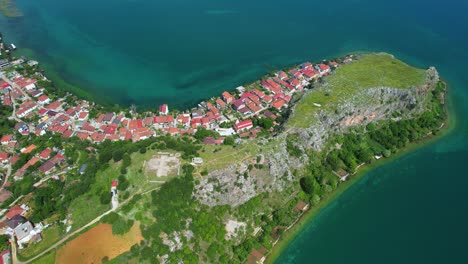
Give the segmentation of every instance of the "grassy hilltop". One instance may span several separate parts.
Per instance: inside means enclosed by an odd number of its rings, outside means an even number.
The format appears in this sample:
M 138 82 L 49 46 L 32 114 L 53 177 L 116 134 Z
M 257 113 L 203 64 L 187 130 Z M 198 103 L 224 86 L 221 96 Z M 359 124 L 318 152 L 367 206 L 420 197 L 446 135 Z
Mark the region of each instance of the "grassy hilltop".
M 336 73 L 328 77 L 326 81 L 326 89 L 312 91 L 304 97 L 300 103 L 295 106 L 295 114 L 288 120 L 287 127 L 307 127 L 314 121 L 315 113 L 320 110 L 331 112 L 335 110 L 336 106 L 352 97 L 362 91 L 366 89 L 377 87 L 389 87 L 403 89 L 407 89 L 413 86 L 424 84 L 425 70 L 412 67 L 388 54 L 370 54 L 361 56 L 359 61 L 344 66 L 336 70 Z M 313 104 L 321 104 L 320 108 Z M 366 98 L 360 98 L 362 101 Z

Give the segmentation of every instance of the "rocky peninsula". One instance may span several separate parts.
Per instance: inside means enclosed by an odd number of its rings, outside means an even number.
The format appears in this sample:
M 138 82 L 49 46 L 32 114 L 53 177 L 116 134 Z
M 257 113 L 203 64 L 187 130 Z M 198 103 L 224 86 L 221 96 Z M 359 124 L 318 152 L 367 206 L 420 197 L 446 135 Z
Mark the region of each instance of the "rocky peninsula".
M 255 263 L 264 262 L 282 236 L 310 209 L 319 208 L 356 174 L 362 166 L 391 156 L 412 143 L 421 141 L 443 129 L 447 117 L 444 109 L 446 88 L 435 68 L 423 70 L 408 65 L 385 53 L 353 55 L 314 64 L 308 62 L 272 73 L 255 82 L 201 103 L 197 108 L 170 114 L 167 105 L 160 106 L 159 114 L 121 109 L 106 113 L 103 107 L 78 99 L 54 86 L 40 73 L 43 79 L 30 89 L 32 77 L 38 77 L 37 62 L 11 58 L 5 61 L 3 96 L 11 109 L 2 109 L 10 118 L 2 121 L 2 150 L 7 156 L 1 171 L 16 180 L 2 186 L 11 195 L 2 205 L 5 214 L 17 205 L 29 205 L 25 215 L 41 230 L 43 241 L 20 242 L 17 252 L 15 238 L 12 234 L 13 256 L 26 264 L 40 259 L 44 263 L 58 261 L 72 263 L 79 261 L 81 252 L 74 257 L 66 242 L 84 232 L 97 232 L 93 227 L 97 222 L 110 225 L 108 237 L 137 232 L 138 242 L 128 251 L 117 256 L 111 245 L 89 258 L 107 261 L 111 255 L 113 263 Z M 48 93 L 45 99 L 40 93 Z

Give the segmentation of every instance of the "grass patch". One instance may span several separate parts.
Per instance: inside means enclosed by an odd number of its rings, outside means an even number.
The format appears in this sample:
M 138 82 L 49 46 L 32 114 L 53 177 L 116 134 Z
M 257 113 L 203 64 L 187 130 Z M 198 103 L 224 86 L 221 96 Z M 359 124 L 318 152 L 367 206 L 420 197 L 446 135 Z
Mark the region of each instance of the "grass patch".
M 250 141 L 240 145 L 233 146 L 221 145 L 218 146 L 214 145 L 205 145 L 200 153 L 200 157 L 204 159 L 204 163 L 198 167 L 198 173 L 206 169 L 210 172 L 219 169 L 224 168 L 231 164 L 244 161 L 251 158 L 255 158 L 258 154 L 263 153 L 268 150 L 272 149 L 275 145 L 276 140 L 272 140 L 264 146 L 257 144 L 257 141 Z
M 56 252 L 57 251 L 53 250 L 40 258 L 32 262 L 32 263 L 37 264 L 51 264 L 55 263 L 55 260 Z

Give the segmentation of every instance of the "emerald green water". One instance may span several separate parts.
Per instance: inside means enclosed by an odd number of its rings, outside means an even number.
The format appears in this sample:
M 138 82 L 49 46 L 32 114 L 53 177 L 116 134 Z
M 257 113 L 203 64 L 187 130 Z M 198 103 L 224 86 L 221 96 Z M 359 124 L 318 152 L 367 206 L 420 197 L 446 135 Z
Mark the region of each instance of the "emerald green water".
M 451 121 L 453 130 L 441 139 L 373 170 L 337 199 L 305 227 L 304 231 L 286 248 L 276 263 L 468 263 L 468 257 L 463 248 L 468 232 L 468 206 L 466 202 L 468 191 L 468 178 L 464 168 L 468 158 L 467 138 L 468 90 L 468 55 L 466 51 L 468 44 L 468 3 L 456 0 L 440 1 L 431 0 L 393 1 L 352 0 L 316 1 L 297 0 L 292 3 L 275 0 L 246 1 L 208 0 L 193 1 L 179 0 L 168 1 L 132 0 L 70 1 L 48 0 L 34 1 L 16 0 L 26 17 L 15 19 L 0 18 L 0 29 L 8 39 L 45 65 L 48 71 L 62 77 L 68 83 L 80 87 L 98 99 L 126 105 L 134 103 L 140 106 L 154 107 L 163 102 L 183 108 L 237 86 L 256 79 L 270 70 L 307 60 L 315 61 L 358 51 L 383 51 L 391 53 L 413 65 L 420 67 L 436 66 L 450 86 Z

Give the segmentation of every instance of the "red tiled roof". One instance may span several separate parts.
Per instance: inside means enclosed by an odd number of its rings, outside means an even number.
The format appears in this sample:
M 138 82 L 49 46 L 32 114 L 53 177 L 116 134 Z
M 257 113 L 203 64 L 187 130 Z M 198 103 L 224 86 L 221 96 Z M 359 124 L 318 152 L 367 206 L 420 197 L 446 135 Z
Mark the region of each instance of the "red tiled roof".
M 30 153 L 37 148 L 34 144 L 32 144 L 26 148 L 22 153 L 28 154 L 29 153 Z
M 14 155 L 16 156 L 11 157 L 10 162 L 13 166 L 19 159 L 19 156 L 18 155 Z
M 184 124 L 188 124 L 190 121 L 190 117 L 188 116 L 179 115 L 177 118 L 177 122 Z
M 40 95 L 42 96 L 38 97 L 38 101 L 41 102 L 43 102 L 49 99 L 50 98 L 46 95 Z
M 319 65 L 319 66 L 322 71 L 328 70 L 331 68 L 327 65 L 322 63 L 320 64 Z
M 0 152 L 0 162 L 2 162 L 8 159 L 9 158 L 9 154 L 5 152 Z
M 272 103 L 272 106 L 279 110 L 280 109 L 286 104 L 286 101 L 282 98 L 280 98 L 278 99 Z
M 100 114 L 97 120 L 96 121 L 96 122 L 101 123 L 105 117 L 105 114 Z
M 104 131 L 104 133 L 109 135 L 114 134 L 115 134 L 116 130 L 117 127 L 114 125 L 109 125 Z
M 226 107 L 226 103 L 222 100 L 219 98 L 217 98 L 216 100 L 216 104 L 217 102 L 218 107 L 222 108 Z
M 88 113 L 89 112 L 81 112 L 79 115 L 79 119 L 83 119 L 87 117 Z
M 82 128 L 84 130 L 91 131 L 91 132 L 95 130 L 95 127 L 91 126 L 92 125 L 88 122 L 84 122 L 86 123 L 83 123 Z
M 159 106 L 159 112 L 162 113 L 166 113 L 168 110 L 168 106 L 167 104 L 163 104 Z
M 231 103 L 235 100 L 234 96 L 233 96 L 228 92 L 226 91 L 222 93 L 222 96 L 226 102 L 226 103 L 230 104 Z
M 252 120 L 248 119 L 249 120 L 245 120 L 238 123 L 234 125 L 234 129 L 237 131 L 244 129 L 247 129 L 252 127 L 253 125 Z
M 169 116 L 155 116 L 154 119 L 154 123 L 160 124 L 163 123 L 170 123 L 174 121 L 174 117 L 171 115 L 167 115 Z
M 6 134 L 8 135 L 4 135 L 1 139 L 0 141 L 5 143 L 11 141 L 13 137 L 11 134 Z
M 40 108 L 37 112 L 37 114 L 41 116 L 47 113 L 48 110 L 44 108 Z
M 55 101 L 46 106 L 47 109 L 51 110 L 55 110 L 61 106 L 62 105 L 61 102 Z
M 7 214 L 6 212 L 6 217 L 9 219 L 13 218 L 14 216 L 22 214 L 24 211 L 20 206 L 16 205 L 12 207 L 11 207 L 9 211 L 8 212 Z
M 167 131 L 168 134 L 174 135 L 179 133 L 179 129 L 177 128 L 169 128 Z
M 95 132 L 90 135 L 90 136 L 93 141 L 97 142 L 101 142 L 105 139 L 105 135 L 103 133 L 99 132 Z
M 40 156 L 40 158 L 44 159 L 48 159 L 50 157 L 51 151 L 49 148 L 44 149 L 42 152 L 41 152 L 39 156 Z
M 69 138 L 73 135 L 73 131 L 69 129 L 68 129 L 64 132 L 63 132 L 62 136 L 65 138 Z
M 120 140 L 120 135 L 116 134 L 109 135 L 109 134 L 105 136 L 106 141 L 107 140 L 116 141 Z
M 76 136 L 82 140 L 84 140 L 88 138 L 89 134 L 86 132 L 77 132 Z

